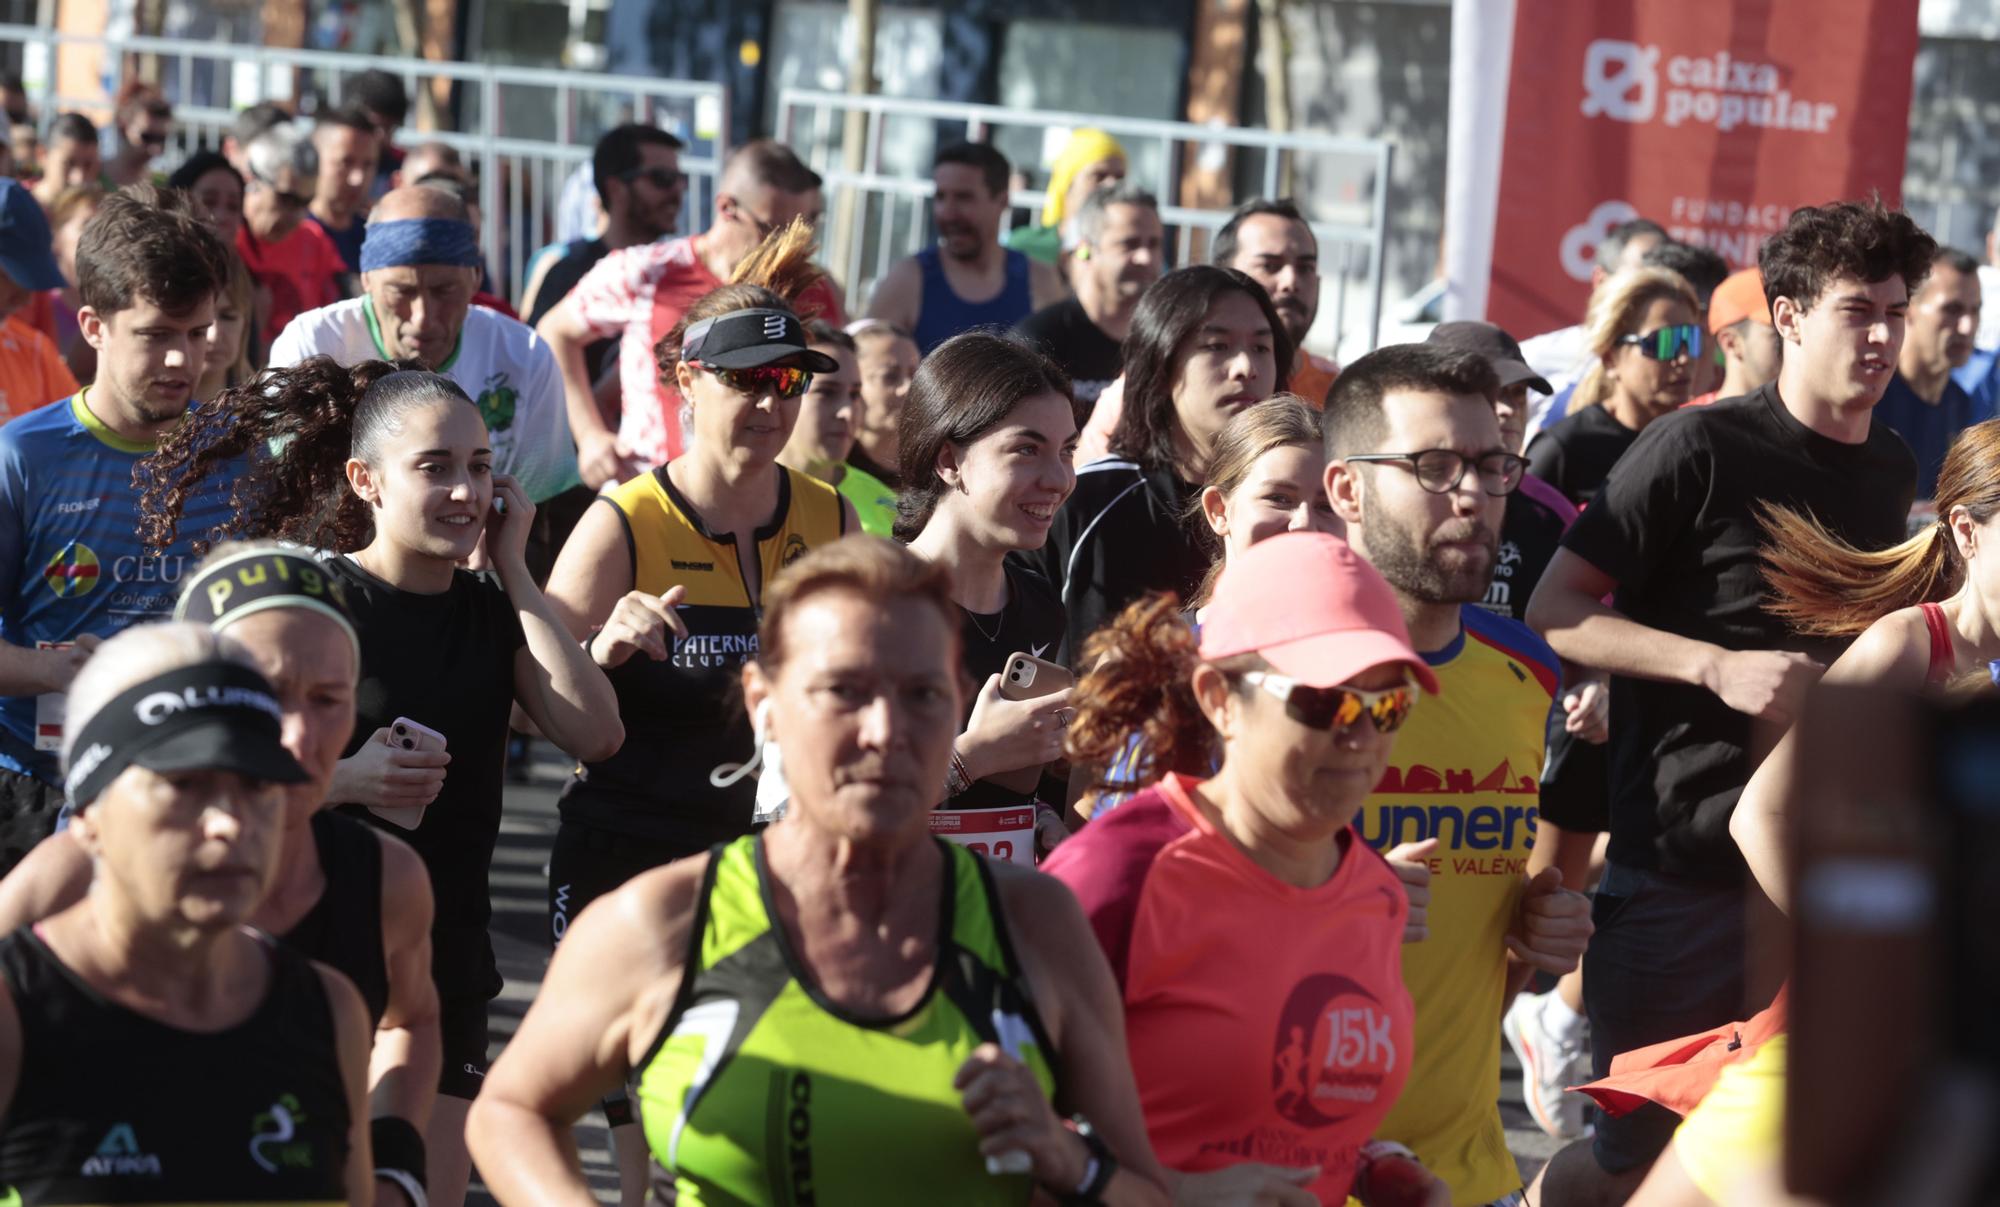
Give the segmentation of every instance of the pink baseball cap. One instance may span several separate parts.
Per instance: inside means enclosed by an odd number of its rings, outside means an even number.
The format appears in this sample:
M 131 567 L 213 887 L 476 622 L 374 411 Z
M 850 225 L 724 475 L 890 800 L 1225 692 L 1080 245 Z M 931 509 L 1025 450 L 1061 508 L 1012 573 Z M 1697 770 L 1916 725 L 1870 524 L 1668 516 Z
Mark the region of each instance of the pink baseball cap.
M 1435 696 L 1441 690 L 1434 672 L 1413 649 L 1395 594 L 1385 579 L 1344 541 L 1329 534 L 1300 532 L 1272 536 L 1231 558 L 1220 575 L 1201 622 L 1200 656 L 1208 661 L 1255 652 L 1277 671 L 1308 687 L 1336 687 L 1378 664 L 1403 663 L 1424 690 Z

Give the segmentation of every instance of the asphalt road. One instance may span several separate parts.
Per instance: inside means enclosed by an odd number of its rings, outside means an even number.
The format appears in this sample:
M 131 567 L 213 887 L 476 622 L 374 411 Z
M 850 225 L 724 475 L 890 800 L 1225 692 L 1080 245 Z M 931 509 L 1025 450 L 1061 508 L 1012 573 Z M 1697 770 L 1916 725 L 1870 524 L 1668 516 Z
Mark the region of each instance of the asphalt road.
M 565 773 L 549 748 L 540 744 L 532 783 L 507 787 L 503 821 L 491 877 L 494 911 L 492 937 L 506 986 L 490 1012 L 490 1052 L 496 1056 L 518 1025 L 540 981 L 549 955 L 546 862 L 557 823 L 555 797 Z M 1502 1044 L 1501 1108 L 1510 1147 L 1527 1181 L 1560 1145 L 1535 1128 L 1519 1098 L 1519 1070 L 1510 1051 Z M 617 1203 L 616 1180 L 603 1121 L 594 1111 L 578 1129 L 578 1142 L 586 1173 L 601 1202 Z M 476 1182 L 468 1203 L 492 1204 Z

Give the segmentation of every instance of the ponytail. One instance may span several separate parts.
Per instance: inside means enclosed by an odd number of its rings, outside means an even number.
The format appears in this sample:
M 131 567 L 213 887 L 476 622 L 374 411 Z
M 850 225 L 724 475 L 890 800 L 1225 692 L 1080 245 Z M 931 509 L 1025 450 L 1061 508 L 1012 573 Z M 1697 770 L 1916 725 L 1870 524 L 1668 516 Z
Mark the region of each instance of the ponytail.
M 729 282 L 700 297 L 653 347 L 655 364 L 662 381 L 672 388 L 687 328 L 700 321 L 745 309 L 766 308 L 791 312 L 803 322 L 820 317 L 816 308 L 800 307 L 799 298 L 826 278 L 825 272 L 811 259 L 816 249 L 814 228 L 803 219 L 796 219 L 765 238 L 732 272 Z
M 1956 590 L 1962 574 L 1947 523 L 1941 520 L 1900 544 L 1881 551 L 1862 550 L 1833 535 L 1811 515 L 1768 503 L 1762 507 L 1765 537 L 1763 577 L 1774 595 L 1766 609 L 1803 634 L 1822 637 L 1854 637 L 1891 612 L 1948 597 Z
M 1075 693 L 1077 712 L 1067 731 L 1064 751 L 1073 764 L 1087 772 L 1098 789 L 1130 791 L 1150 785 L 1172 772 L 1204 777 L 1211 774 L 1220 750 L 1214 730 L 1195 700 L 1190 677 L 1199 661 L 1195 634 L 1182 615 L 1175 595 L 1155 592 L 1134 603 L 1085 641 L 1082 664 L 1091 666 Z M 1104 778 L 1137 736 L 1142 762 L 1129 782 L 1110 783 Z
M 1938 477 L 1935 498 L 1937 521 L 1920 534 L 1880 553 L 1858 549 L 1834 536 L 1811 517 L 1774 504 L 1763 508 L 1766 536 L 1764 577 L 1774 596 L 1767 609 L 1804 633 L 1820 636 L 1856 636 L 1889 612 L 1950 597 L 1966 576 L 1950 527 L 1953 515 L 1962 509 L 1975 524 L 1984 524 L 2000 511 L 2000 420 L 1986 420 L 1964 429 L 1950 445 Z
M 270 369 L 252 382 L 227 389 L 192 410 L 134 470 L 134 484 L 140 491 L 140 535 L 149 549 L 160 550 L 175 540 L 187 501 L 209 487 L 215 474 L 248 464 L 229 486 L 229 518 L 195 542 L 197 554 L 224 539 L 273 539 L 344 553 L 364 548 L 374 536 L 372 509 L 348 487 L 345 464 L 353 456 L 372 462 L 404 410 L 446 398 L 473 405 L 460 386 L 411 362 L 361 361 L 347 368 L 320 354 L 286 368 Z

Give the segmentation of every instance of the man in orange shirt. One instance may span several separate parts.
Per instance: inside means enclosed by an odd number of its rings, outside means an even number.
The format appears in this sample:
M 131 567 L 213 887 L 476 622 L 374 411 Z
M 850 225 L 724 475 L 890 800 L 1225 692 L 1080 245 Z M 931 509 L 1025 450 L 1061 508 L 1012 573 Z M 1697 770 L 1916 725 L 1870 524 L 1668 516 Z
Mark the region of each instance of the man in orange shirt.
M 1266 289 L 1296 350 L 1287 388 L 1317 408 L 1325 405 L 1327 394 L 1340 370 L 1335 362 L 1306 352 L 1306 338 L 1315 321 L 1321 297 L 1317 240 L 1295 203 L 1288 199 L 1268 200 L 1258 199 L 1242 204 L 1216 235 L 1211 262 L 1246 273 Z
M 0 408 L 0 423 L 78 390 L 53 341 L 20 318 L 17 313 L 41 292 L 62 287 L 64 282 L 53 255 L 51 231 L 41 208 L 26 187 L 13 180 L 0 178 L 0 320 Z

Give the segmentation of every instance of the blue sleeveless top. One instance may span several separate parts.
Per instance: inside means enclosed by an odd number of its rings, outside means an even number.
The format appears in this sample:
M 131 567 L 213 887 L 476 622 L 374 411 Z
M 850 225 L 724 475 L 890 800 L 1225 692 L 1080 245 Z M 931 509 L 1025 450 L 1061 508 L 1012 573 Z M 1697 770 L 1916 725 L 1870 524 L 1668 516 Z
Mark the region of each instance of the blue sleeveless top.
M 1018 251 L 1006 250 L 1005 286 L 992 300 L 976 303 L 965 302 L 952 290 L 945 275 L 936 246 L 916 253 L 922 273 L 922 302 L 914 336 L 922 354 L 926 355 L 941 343 L 959 333 L 988 326 L 1008 330 L 1033 311 L 1029 257 Z

